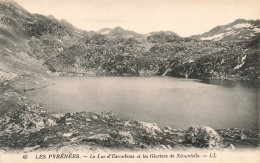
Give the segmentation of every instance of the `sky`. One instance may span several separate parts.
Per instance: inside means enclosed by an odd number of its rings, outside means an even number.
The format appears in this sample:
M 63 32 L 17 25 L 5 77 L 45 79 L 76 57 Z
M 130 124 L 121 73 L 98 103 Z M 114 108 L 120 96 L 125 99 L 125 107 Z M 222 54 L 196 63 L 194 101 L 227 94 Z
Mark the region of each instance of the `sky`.
M 196 34 L 200 34 L 208 31 L 216 26 L 230 23 L 239 18 L 248 19 L 260 19 L 260 0 L 13 0 L 31 13 L 37 13 L 45 15 L 52 15 L 58 19 L 65 19 L 76 27 L 88 31 L 92 30 L 97 31 L 103 28 L 113 28 L 119 26 L 125 29 L 136 31 L 136 32 L 146 34 L 153 31 L 171 31 L 175 32 L 181 36 L 185 37 Z

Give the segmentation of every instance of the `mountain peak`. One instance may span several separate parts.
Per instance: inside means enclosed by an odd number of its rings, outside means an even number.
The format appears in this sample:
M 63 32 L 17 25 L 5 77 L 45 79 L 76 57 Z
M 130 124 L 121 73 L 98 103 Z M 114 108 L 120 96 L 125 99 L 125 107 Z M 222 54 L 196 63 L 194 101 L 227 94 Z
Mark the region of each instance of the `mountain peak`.
M 233 22 L 229 24 L 233 25 L 242 23 L 246 23 L 248 21 L 244 19 L 237 19 Z
M 0 2 L 1 4 L 10 5 L 14 5 L 19 6 L 15 1 L 11 0 L 1 0 Z
M 14 1 L 12 0 L 0 0 L 0 12 L 11 11 L 14 13 L 14 12 L 18 13 L 21 12 L 19 13 L 24 13 L 29 14 L 29 12 L 27 11 Z
M 260 25 L 259 20 L 252 20 L 238 19 L 233 22 L 226 25 L 224 25 L 218 26 L 203 34 L 190 37 L 201 40 L 205 40 L 220 41 L 220 40 L 225 41 L 241 41 L 255 39 L 253 38 L 259 37 L 260 29 Z
M 122 27 L 118 26 L 113 29 L 115 31 L 124 31 L 124 29 Z
M 113 30 L 110 28 L 103 28 L 98 31 L 97 32 L 97 33 L 102 34 L 107 34 L 111 31 Z
M 176 33 L 172 31 L 160 31 L 156 32 L 152 32 L 146 35 L 150 36 L 153 35 L 158 34 L 161 35 L 159 34 L 166 35 L 174 35 L 179 37 L 180 36 Z

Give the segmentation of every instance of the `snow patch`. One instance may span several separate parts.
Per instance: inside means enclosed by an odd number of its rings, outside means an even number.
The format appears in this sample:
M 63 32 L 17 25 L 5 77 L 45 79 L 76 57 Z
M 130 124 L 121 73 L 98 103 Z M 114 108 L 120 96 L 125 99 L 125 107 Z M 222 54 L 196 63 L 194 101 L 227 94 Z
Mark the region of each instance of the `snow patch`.
M 238 69 L 242 67 L 244 65 L 246 57 L 246 55 L 242 57 L 241 64 L 237 65 L 234 69 Z
M 234 35 L 235 33 L 235 31 L 229 31 L 224 34 L 226 36 L 230 35 Z
M 237 35 L 242 31 L 238 31 L 231 30 L 227 31 L 227 32 L 215 35 L 214 36 L 201 38 L 201 40 L 209 40 L 218 41 L 222 39 L 227 36 L 233 35 L 233 36 Z
M 71 132 L 69 133 L 65 133 L 61 136 L 68 137 L 72 136 L 73 133 Z
M 133 38 L 135 36 L 131 35 L 126 35 L 126 38 Z
M 210 37 L 202 37 L 201 40 L 213 40 L 217 41 L 222 39 L 223 38 L 225 33 L 220 33 L 222 34 L 218 34 Z
M 253 30 L 256 32 L 260 32 L 260 28 L 254 28 Z
M 106 30 L 108 31 L 101 32 L 101 34 L 107 34 L 111 31 L 110 30 Z
M 240 28 L 251 27 L 252 25 L 248 23 L 240 23 L 242 24 L 237 24 L 232 27 L 236 28 Z
M 246 59 L 246 55 L 242 57 L 242 61 L 244 61 Z

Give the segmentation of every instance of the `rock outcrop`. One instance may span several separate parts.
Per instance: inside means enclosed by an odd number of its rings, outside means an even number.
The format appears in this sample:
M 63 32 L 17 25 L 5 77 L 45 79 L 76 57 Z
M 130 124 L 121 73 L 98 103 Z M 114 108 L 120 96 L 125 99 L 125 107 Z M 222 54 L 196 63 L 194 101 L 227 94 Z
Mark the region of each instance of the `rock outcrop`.
M 182 149 L 190 147 L 207 148 L 218 147 L 236 149 L 240 147 L 247 148 L 257 147 L 259 143 L 259 136 L 255 132 L 236 129 L 215 130 L 204 126 L 191 127 L 188 131 L 182 130 L 177 130 L 167 127 L 163 129 L 152 123 L 132 120 L 110 112 L 90 113 L 86 112 L 76 113 L 70 113 L 63 115 L 53 115 L 42 108 L 40 104 L 21 95 L 22 92 L 46 86 L 50 75 L 45 71 L 60 72 L 65 74 L 116 75 L 162 75 L 178 77 L 235 79 L 252 80 L 259 80 L 259 21 L 254 21 L 254 36 L 247 40 L 229 40 L 224 42 L 212 41 L 201 41 L 190 38 L 182 38 L 172 33 L 156 34 L 146 39 L 136 39 L 135 33 L 118 28 L 111 33 L 111 37 L 93 32 L 89 32 L 77 29 L 66 22 L 57 20 L 52 17 L 48 17 L 37 14 L 32 14 L 26 11 L 14 2 L 0 1 L 0 44 L 0 150 L 57 150 L 67 147 L 93 150 L 101 148 L 138 150 L 143 149 Z M 117 37 L 110 39 L 118 34 L 125 37 Z M 124 36 L 129 34 L 133 35 L 130 38 Z
M 191 126 L 187 132 L 186 131 L 185 138 L 185 142 L 190 143 L 198 147 L 203 148 L 201 147 L 212 148 L 218 148 L 223 147 L 222 139 L 218 133 L 213 129 L 209 127 L 205 126 Z
M 231 129 L 217 130 L 217 132 L 212 128 L 204 126 L 192 126 L 187 131 L 174 129 L 168 126 L 163 129 L 152 123 L 132 120 L 121 115 L 116 115 L 111 112 L 100 112 L 96 113 L 88 112 L 69 113 L 64 115 L 53 115 L 45 111 L 38 105 L 28 100 L 25 105 L 19 109 L 15 109 L 5 112 L 0 118 L 0 144 L 1 150 L 8 151 L 17 150 L 28 151 L 43 150 L 58 151 L 67 148 L 74 150 L 94 150 L 98 149 L 119 150 L 163 150 L 195 148 L 224 148 L 234 150 L 241 147 L 246 148 L 257 148 L 259 136 L 251 131 L 243 131 L 243 134 L 238 131 L 233 135 L 235 130 Z M 237 135 L 241 136 L 238 141 Z

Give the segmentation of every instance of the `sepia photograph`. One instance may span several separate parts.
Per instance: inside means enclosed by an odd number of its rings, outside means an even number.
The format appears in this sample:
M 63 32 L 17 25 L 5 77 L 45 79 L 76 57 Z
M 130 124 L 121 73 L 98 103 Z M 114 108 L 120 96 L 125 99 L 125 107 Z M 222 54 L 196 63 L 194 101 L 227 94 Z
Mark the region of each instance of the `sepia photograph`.
M 259 129 L 260 47 L 260 0 L 96 0 L 0 0 L 0 163 L 25 162 L 121 162 L 223 162 L 259 162 L 260 133 Z

